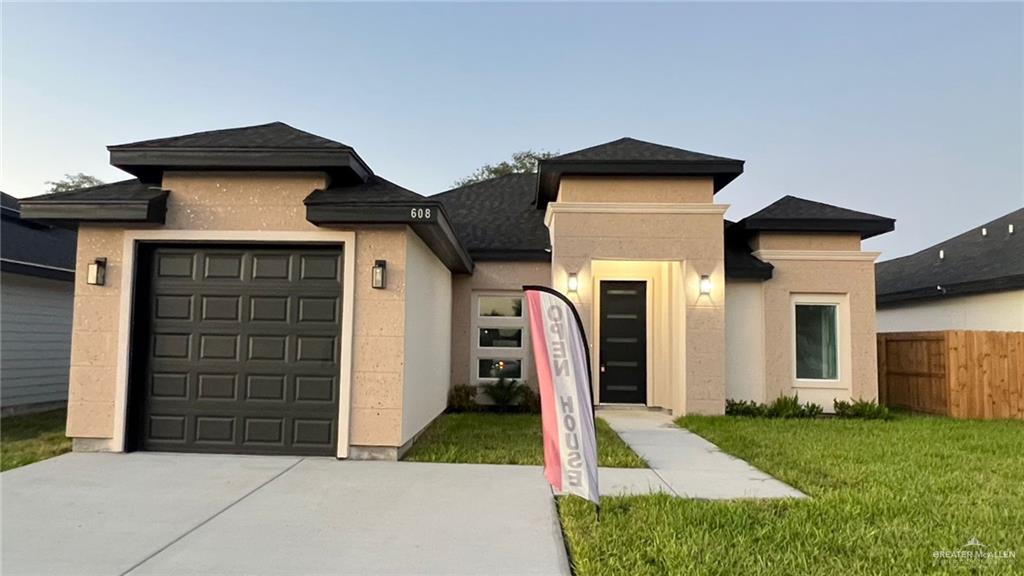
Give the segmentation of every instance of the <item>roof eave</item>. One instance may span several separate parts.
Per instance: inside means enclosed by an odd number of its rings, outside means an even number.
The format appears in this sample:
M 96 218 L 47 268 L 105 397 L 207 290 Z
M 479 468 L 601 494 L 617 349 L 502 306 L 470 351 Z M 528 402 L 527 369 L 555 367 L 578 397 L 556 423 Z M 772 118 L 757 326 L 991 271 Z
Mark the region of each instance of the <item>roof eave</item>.
M 735 224 L 739 229 L 751 232 L 804 232 L 827 233 L 858 233 L 862 240 L 892 231 L 895 227 L 895 219 L 879 218 L 873 219 L 785 218 L 750 218 L 744 219 Z
M 473 260 L 457 238 L 442 205 L 434 201 L 370 202 L 329 202 L 321 199 L 314 203 L 306 202 L 306 216 L 308 221 L 318 226 L 367 224 L 397 224 L 409 226 L 452 272 L 472 273 L 474 266 Z
M 101 199 L 89 200 L 71 200 L 36 198 L 21 201 L 21 219 L 57 224 L 98 223 L 131 223 L 164 224 L 169 191 L 162 190 L 147 199 L 136 200 Z
M 585 160 L 543 160 L 539 162 L 538 173 L 538 188 L 535 204 L 542 209 L 548 202 L 556 200 L 561 176 L 572 174 L 651 176 L 712 176 L 714 180 L 714 193 L 719 191 L 743 173 L 744 161 L 729 159 L 715 160 L 666 161 L 662 160 L 601 161 Z
M 930 285 L 912 289 L 885 293 L 880 291 L 876 295 L 876 305 L 880 308 L 886 308 L 901 304 L 988 293 L 1024 289 L 1024 274 L 1019 274 L 1004 277 L 938 285 Z
M 351 181 L 366 182 L 373 172 L 353 149 L 263 148 L 177 148 L 132 147 L 121 145 L 107 147 L 110 154 L 110 164 L 127 172 L 146 182 L 158 182 L 165 170 L 306 170 L 327 172 L 341 181 Z

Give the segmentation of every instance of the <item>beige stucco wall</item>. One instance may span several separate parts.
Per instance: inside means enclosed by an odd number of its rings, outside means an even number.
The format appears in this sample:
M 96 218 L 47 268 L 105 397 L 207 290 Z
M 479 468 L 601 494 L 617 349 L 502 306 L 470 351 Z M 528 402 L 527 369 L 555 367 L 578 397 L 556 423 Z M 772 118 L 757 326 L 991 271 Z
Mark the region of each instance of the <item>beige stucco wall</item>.
M 562 202 L 596 202 L 615 203 L 620 202 L 645 203 L 713 203 L 714 188 L 712 179 L 699 177 L 647 176 L 601 176 L 571 175 L 561 178 L 558 200 Z
M 1011 290 L 1002 292 L 952 297 L 916 302 L 908 302 L 879 309 L 877 313 L 877 328 L 879 332 L 967 330 L 1024 331 L 1024 290 Z
M 404 371 L 405 263 L 408 229 L 404 227 L 355 227 L 356 241 L 355 309 L 353 319 L 351 445 L 398 446 L 402 438 L 402 379 Z M 79 231 L 67 436 L 78 438 L 113 438 L 119 324 L 124 237 L 123 228 L 82 226 Z M 303 200 L 312 190 L 326 185 L 325 175 L 316 173 L 167 172 L 161 185 L 170 191 L 165 230 L 253 231 L 255 241 L 262 230 L 315 232 L 321 229 L 306 221 Z M 85 283 L 87 265 L 99 256 L 108 258 L 106 286 L 90 286 Z M 375 259 L 388 260 L 388 289 L 370 289 L 371 268 Z M 108 444 L 103 449 L 119 449 Z
M 470 362 L 471 346 L 472 300 L 473 292 L 504 291 L 521 291 L 523 285 L 550 285 L 551 277 L 551 265 L 547 262 L 477 262 L 473 275 L 455 275 L 452 279 L 451 338 L 451 359 L 450 368 L 452 385 L 463 385 L 474 384 L 471 380 L 472 371 Z M 535 381 L 534 374 L 523 374 L 530 380 Z
M 842 250 L 853 251 L 860 250 L 862 244 L 858 233 L 817 233 L 763 232 L 754 237 L 751 243 L 752 250 Z
M 728 399 L 764 402 L 765 333 L 763 283 L 756 280 L 737 280 L 728 280 L 726 287 L 726 394 Z
M 877 399 L 877 366 L 876 359 L 874 261 L 829 260 L 829 252 L 823 251 L 822 260 L 796 260 L 774 259 L 769 260 L 775 267 L 772 279 L 764 283 L 765 368 L 765 398 L 769 401 L 783 394 L 792 395 L 796 393 L 804 400 L 815 401 L 831 411 L 831 396 L 844 397 L 844 391 L 834 391 L 826 393 L 800 389 L 795 384 L 793 294 L 827 294 L 841 296 L 845 295 L 849 314 L 849 327 L 844 327 L 840 318 L 840 373 L 849 377 L 849 396 L 853 398 Z
M 120 314 L 120 291 L 123 236 L 122 230 L 81 226 L 78 233 L 74 312 L 69 383 L 68 417 L 66 434 L 70 437 L 109 438 L 113 436 L 114 408 L 117 368 L 117 349 Z M 91 286 L 86 283 L 88 265 L 98 257 L 107 257 L 106 286 Z
M 406 262 L 405 339 L 404 349 L 405 365 L 402 404 L 402 430 L 401 443 L 405 444 L 446 408 L 450 377 L 452 302 L 452 288 L 451 273 L 419 237 L 410 231 L 407 235 Z
M 682 388 L 665 392 L 659 388 L 654 391 L 656 405 L 672 409 L 674 413 L 720 413 L 724 410 L 725 388 L 725 320 L 723 216 L 726 205 L 712 205 L 712 178 L 646 178 L 614 179 L 569 177 L 561 181 L 566 193 L 549 207 L 549 225 L 552 235 L 552 287 L 565 292 L 569 272 L 578 273 L 580 289 L 575 297 L 593 349 L 594 292 L 592 263 L 597 260 L 622 261 L 658 261 L 677 266 L 679 277 L 674 300 L 681 309 L 668 317 L 650 318 L 657 332 L 661 322 L 682 322 L 680 337 L 668 343 L 682 359 L 683 382 L 673 384 Z M 713 285 L 712 295 L 700 297 L 698 288 L 700 275 L 709 275 Z M 670 404 L 663 403 L 668 396 L 672 399 Z M 592 359 L 599 356 L 592 350 Z

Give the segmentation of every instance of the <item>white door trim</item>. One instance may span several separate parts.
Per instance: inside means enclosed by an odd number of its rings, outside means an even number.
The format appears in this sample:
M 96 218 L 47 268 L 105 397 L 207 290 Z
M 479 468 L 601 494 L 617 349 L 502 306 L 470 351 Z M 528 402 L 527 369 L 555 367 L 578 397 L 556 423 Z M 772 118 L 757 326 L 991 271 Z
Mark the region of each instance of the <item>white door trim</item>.
M 124 452 L 126 445 L 127 400 L 135 269 L 136 251 L 140 242 L 235 242 L 247 244 L 285 243 L 306 244 L 323 243 L 344 244 L 344 267 L 339 379 L 339 400 L 337 458 L 348 457 L 350 436 L 350 417 L 356 245 L 356 233 L 351 231 L 322 230 L 312 231 L 257 231 L 155 230 L 125 230 L 123 247 L 115 399 L 112 447 L 115 451 Z

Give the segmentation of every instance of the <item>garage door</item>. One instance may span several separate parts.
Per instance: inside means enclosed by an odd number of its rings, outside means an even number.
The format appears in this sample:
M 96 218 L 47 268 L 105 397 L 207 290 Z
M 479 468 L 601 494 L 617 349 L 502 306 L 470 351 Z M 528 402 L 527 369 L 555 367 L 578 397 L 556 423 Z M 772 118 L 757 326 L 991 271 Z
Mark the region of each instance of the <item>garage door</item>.
M 140 251 L 133 346 L 132 398 L 135 447 L 148 450 L 198 452 L 335 455 L 337 439 L 339 356 L 343 259 L 342 247 L 175 246 L 144 246 Z

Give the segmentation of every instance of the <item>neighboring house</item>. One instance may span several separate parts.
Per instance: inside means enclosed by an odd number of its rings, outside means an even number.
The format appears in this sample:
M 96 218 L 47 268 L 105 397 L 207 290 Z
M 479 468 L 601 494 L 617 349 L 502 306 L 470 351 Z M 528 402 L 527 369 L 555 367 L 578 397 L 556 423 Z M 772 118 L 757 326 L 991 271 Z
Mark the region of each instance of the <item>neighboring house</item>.
M 1024 331 L 1024 207 L 914 254 L 876 264 L 877 300 L 877 328 L 881 332 L 965 330 Z
M 80 227 L 69 427 L 77 451 L 138 449 L 262 453 L 325 454 L 356 458 L 396 458 L 444 408 L 451 384 L 475 384 L 497 377 L 532 380 L 530 341 L 520 287 L 540 283 L 568 293 L 580 310 L 592 348 L 595 402 L 655 406 L 677 413 L 722 414 L 727 397 L 766 400 L 793 392 L 831 408 L 833 398 L 876 397 L 874 253 L 860 250 L 862 239 L 894 229 L 891 220 L 789 196 L 734 224 L 722 218 L 728 206 L 714 203 L 714 194 L 742 173 L 744 162 L 626 138 L 542 161 L 537 174 L 504 176 L 424 198 L 375 174 L 352 147 L 278 123 L 109 146 L 111 163 L 137 179 L 23 201 L 25 215 L 42 221 L 71 222 Z M 106 260 L 106 285 L 89 284 L 84 271 L 100 257 Z
M 37 411 L 64 406 L 67 402 L 74 294 L 76 235 L 74 231 L 21 220 L 18 199 L 0 191 L 0 209 L 2 216 L 0 247 L 0 412 L 7 414 Z

